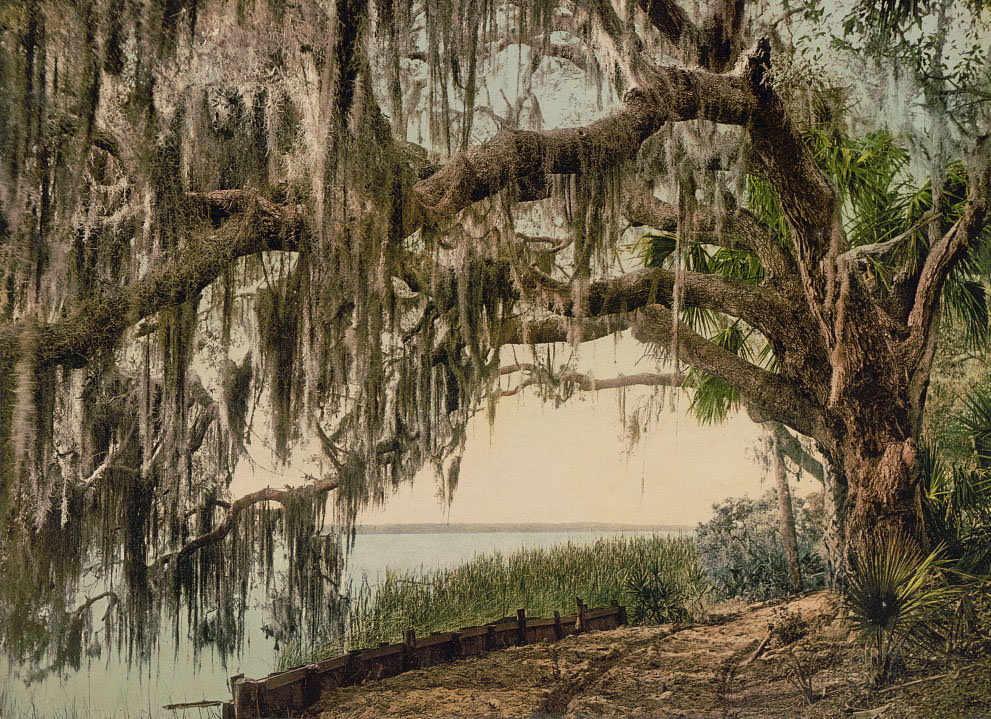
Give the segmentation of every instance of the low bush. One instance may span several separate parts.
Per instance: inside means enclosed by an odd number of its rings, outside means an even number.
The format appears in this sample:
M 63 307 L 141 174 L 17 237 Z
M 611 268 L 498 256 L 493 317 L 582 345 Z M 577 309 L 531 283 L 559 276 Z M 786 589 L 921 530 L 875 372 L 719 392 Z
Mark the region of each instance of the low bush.
M 715 505 L 712 519 L 699 525 L 696 531 L 696 544 L 700 560 L 707 570 L 714 586 L 722 596 L 757 600 L 786 595 L 789 588 L 786 564 L 780 530 L 776 490 L 771 489 L 759 498 L 732 498 Z M 825 522 L 825 517 L 821 493 L 807 499 L 793 497 L 793 506 L 803 580 L 807 589 L 824 585 L 825 566 L 821 553 L 821 543 Z
M 904 664 L 904 653 L 920 648 L 929 652 L 945 649 L 952 627 L 954 611 L 961 588 L 947 585 L 939 571 L 939 549 L 926 556 L 921 554 L 914 543 L 896 535 L 872 551 L 857 558 L 845 598 L 848 617 L 859 641 L 871 650 L 875 685 L 888 682 Z

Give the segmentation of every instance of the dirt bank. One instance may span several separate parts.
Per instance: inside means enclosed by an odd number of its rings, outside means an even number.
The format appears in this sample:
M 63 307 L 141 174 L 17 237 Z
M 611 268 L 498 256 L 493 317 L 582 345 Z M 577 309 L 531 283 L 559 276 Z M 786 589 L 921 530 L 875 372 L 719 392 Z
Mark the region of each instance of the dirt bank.
M 868 692 L 863 652 L 849 642 L 833 599 L 825 593 L 817 593 L 779 606 L 743 606 L 716 616 L 710 625 L 634 627 L 570 637 L 558 642 L 508 649 L 470 659 L 326 693 L 318 706 L 321 717 L 340 719 L 483 717 L 680 717 L 695 719 L 721 718 L 868 717 L 991 717 L 991 683 L 991 663 L 933 667 L 922 664 L 903 680 L 927 679 L 903 688 L 881 692 Z M 802 674 L 810 675 L 814 702 L 809 704 L 795 680 Z M 792 628 L 767 640 L 769 623 Z M 941 670 L 946 676 L 928 680 Z M 763 642 L 759 657 L 752 658 Z

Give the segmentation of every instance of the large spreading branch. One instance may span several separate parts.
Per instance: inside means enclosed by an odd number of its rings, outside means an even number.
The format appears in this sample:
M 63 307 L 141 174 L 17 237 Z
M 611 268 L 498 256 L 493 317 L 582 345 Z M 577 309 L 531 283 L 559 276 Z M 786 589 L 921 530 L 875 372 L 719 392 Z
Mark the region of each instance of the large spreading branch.
M 588 126 L 544 131 L 503 130 L 482 144 L 457 154 L 440 171 L 413 186 L 413 195 L 421 210 L 410 214 L 404 233 L 409 235 L 424 221 L 435 223 L 452 216 L 466 207 L 528 178 L 550 174 L 598 172 L 631 159 L 644 141 L 668 122 L 703 119 L 725 124 L 746 125 L 759 110 L 758 99 L 748 81 L 740 77 L 674 67 L 663 67 L 654 69 L 649 83 L 628 93 L 620 110 Z
M 249 190 L 221 190 L 203 193 L 189 193 L 186 198 L 191 211 L 200 213 L 204 220 L 217 224 L 236 216 L 248 231 L 198 231 L 156 264 L 151 271 L 128 285 L 80 301 L 69 315 L 54 322 L 38 325 L 28 322 L 13 322 L 0 330 L 0 359 L 10 366 L 22 353 L 22 347 L 34 346 L 35 365 L 42 368 L 60 365 L 77 368 L 86 365 L 96 353 L 114 346 L 131 326 L 163 309 L 180 304 L 202 290 L 225 272 L 236 259 L 266 251 L 299 250 L 308 231 L 302 208 L 277 205 Z
M 546 294 L 550 294 L 554 310 L 564 315 L 592 316 L 623 313 L 658 303 L 669 305 L 673 302 L 676 284 L 680 282 L 681 300 L 684 305 L 714 310 L 742 319 L 772 338 L 782 336 L 789 328 L 781 321 L 789 315 L 789 306 L 773 289 L 717 275 L 646 268 L 627 273 L 619 277 L 592 283 L 582 297 L 582 307 L 576 307 L 571 285 L 534 271 L 528 274 L 528 278 Z
M 560 343 L 590 342 L 629 329 L 631 325 L 630 317 L 624 314 L 590 318 L 567 318 L 559 316 L 550 316 L 539 319 L 527 319 L 519 316 L 508 318 L 501 323 L 498 335 L 492 338 L 493 346 L 518 344 L 523 345 L 532 345 Z
M 633 327 L 633 336 L 642 342 L 649 343 L 661 348 L 669 347 L 677 332 L 679 357 L 692 366 L 722 379 L 738 390 L 750 413 L 760 421 L 777 420 L 806 435 L 816 438 L 828 436 L 825 419 L 819 405 L 803 394 L 787 379 L 755 365 L 708 340 L 680 321 L 676 322 L 672 310 L 662 305 L 651 305 L 637 312 Z

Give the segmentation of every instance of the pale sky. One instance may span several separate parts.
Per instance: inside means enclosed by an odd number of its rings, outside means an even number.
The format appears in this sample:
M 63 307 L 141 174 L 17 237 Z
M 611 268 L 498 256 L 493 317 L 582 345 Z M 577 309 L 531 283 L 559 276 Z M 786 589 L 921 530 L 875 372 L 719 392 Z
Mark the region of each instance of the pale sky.
M 434 472 L 428 467 L 409 485 L 402 486 L 383 506 L 369 508 L 358 518 L 361 524 L 407 523 L 534 522 L 606 522 L 693 525 L 710 517 L 712 504 L 730 496 L 758 495 L 771 486 L 753 452 L 763 431 L 742 412 L 715 426 L 700 426 L 688 412 L 690 400 L 688 393 L 670 389 L 654 399 L 654 407 L 660 409 L 648 430 L 628 452 L 621 420 L 617 389 L 576 394 L 560 407 L 542 401 L 531 387 L 515 396 L 501 399 L 491 432 L 483 409 L 470 424 L 457 490 L 450 508 L 438 496 Z M 623 335 L 618 341 L 610 336 L 581 346 L 576 369 L 601 378 L 666 369 L 651 358 L 642 358 L 643 345 Z M 320 476 L 319 467 L 296 460 L 289 469 L 274 471 L 270 451 L 262 447 L 259 436 L 250 447 L 255 466 L 243 461 L 235 477 L 235 495 L 263 487 L 298 483 L 305 471 Z M 628 414 L 655 390 L 649 388 L 629 388 L 625 397 Z M 808 478 L 793 488 L 801 495 L 817 489 Z M 518 361 L 530 360 L 526 347 L 515 347 Z M 504 362 L 513 363 L 512 348 L 504 350 Z M 571 349 L 561 344 L 557 356 L 566 357 Z M 502 385 L 512 387 L 518 377 Z

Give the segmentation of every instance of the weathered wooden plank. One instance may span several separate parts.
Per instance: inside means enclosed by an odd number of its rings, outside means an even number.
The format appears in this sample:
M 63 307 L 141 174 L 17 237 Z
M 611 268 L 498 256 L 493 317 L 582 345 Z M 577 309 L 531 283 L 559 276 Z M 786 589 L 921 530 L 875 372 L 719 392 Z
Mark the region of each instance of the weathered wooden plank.
M 307 667 L 303 666 L 289 671 L 275 674 L 259 682 L 266 689 L 271 691 L 292 683 L 305 679 L 307 672 Z
M 537 628 L 550 626 L 554 626 L 557 621 L 555 618 L 528 618 L 526 627 L 531 628 Z
M 613 628 L 626 622 L 626 609 L 614 600 L 609 608 L 589 608 L 578 598 L 578 612 L 564 617 L 557 611 L 552 618 L 527 618 L 525 609 L 518 610 L 516 617 L 508 617 L 481 626 L 463 627 L 457 632 L 440 632 L 418 639 L 412 629 L 405 631 L 402 644 L 381 644 L 377 647 L 361 650 L 271 675 L 262 680 L 247 680 L 241 675 L 230 678 L 233 700 L 223 706 L 223 719 L 258 719 L 265 716 L 283 715 L 311 704 L 325 689 L 393 676 L 408 670 L 480 654 L 490 650 L 529 643 L 554 640 L 585 630 Z
M 592 619 L 616 615 L 618 616 L 619 612 L 618 607 L 607 607 L 609 608 L 590 609 L 586 609 L 584 616 L 587 619 Z
M 348 655 L 341 655 L 308 665 L 315 673 L 320 674 L 344 668 L 348 662 Z
M 358 655 L 362 661 L 369 661 L 386 657 L 397 655 L 402 653 L 404 649 L 404 644 L 394 644 L 371 649 L 361 650 Z
M 446 633 L 433 634 L 427 637 L 416 640 L 416 648 L 429 647 L 440 644 L 450 643 L 455 633 L 451 632 L 444 632 Z

